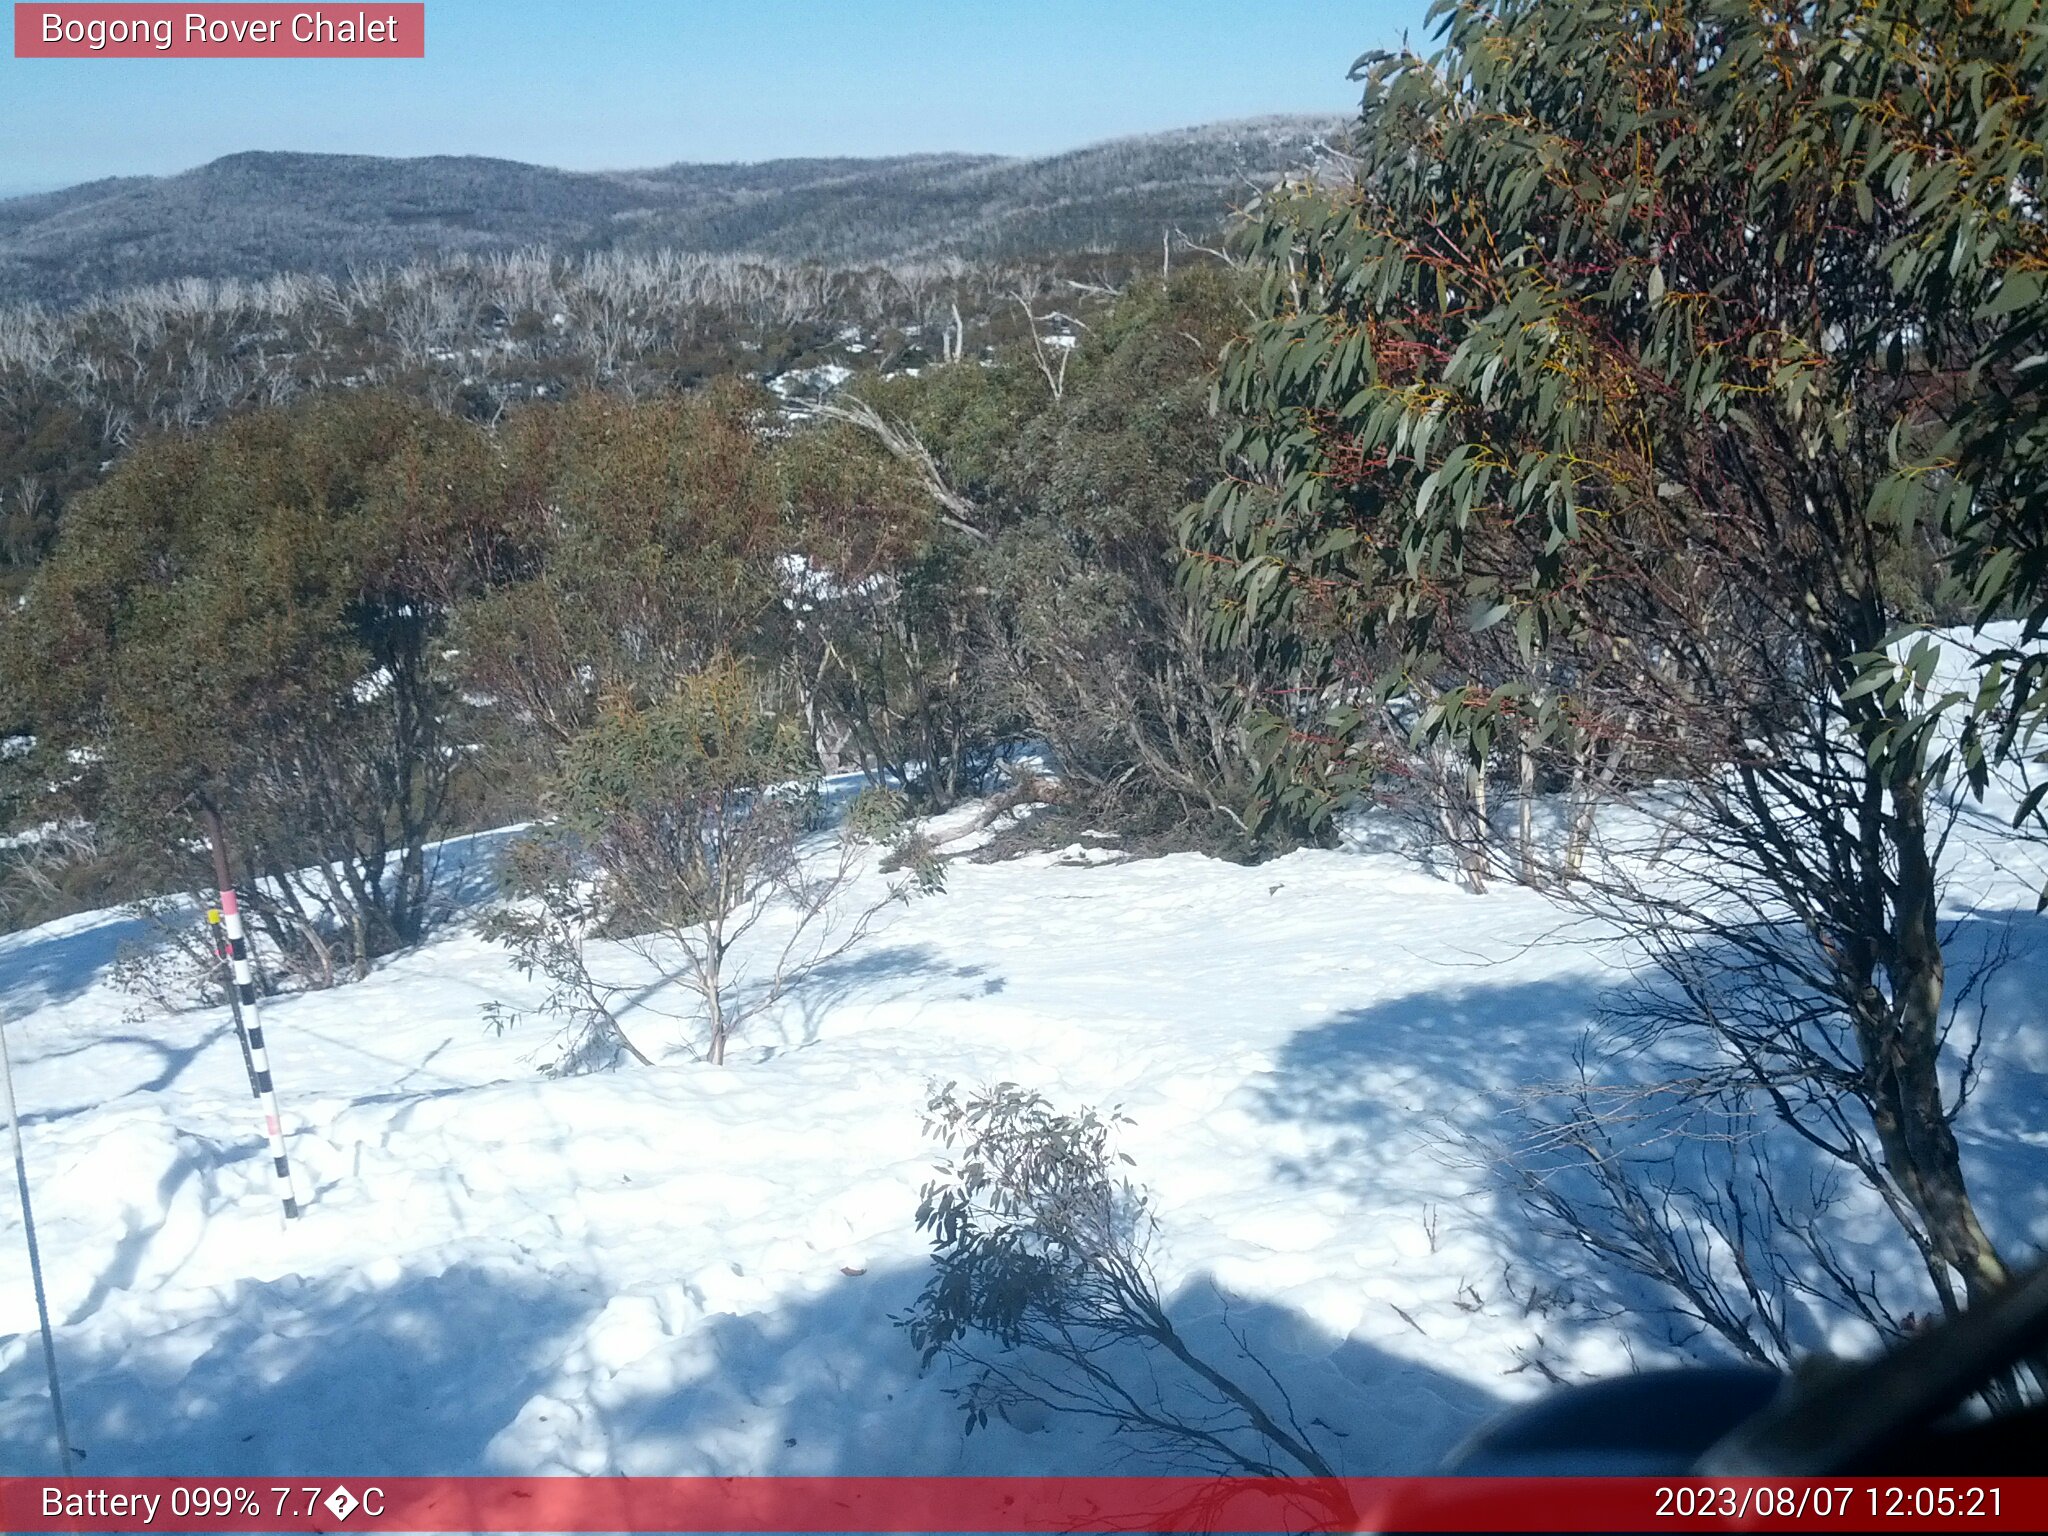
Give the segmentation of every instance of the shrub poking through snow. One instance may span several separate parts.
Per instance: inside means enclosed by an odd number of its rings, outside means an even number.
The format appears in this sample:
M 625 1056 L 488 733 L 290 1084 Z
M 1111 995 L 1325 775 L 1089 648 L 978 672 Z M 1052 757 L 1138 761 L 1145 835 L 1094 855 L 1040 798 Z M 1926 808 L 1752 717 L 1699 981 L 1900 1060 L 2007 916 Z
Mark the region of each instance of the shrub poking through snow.
M 179 902 L 169 898 L 150 898 L 130 905 L 126 912 L 140 924 L 140 935 L 119 941 L 111 974 L 113 983 L 136 1000 L 124 1016 L 130 1023 L 200 1007 L 225 1006 L 222 962 L 211 953 L 203 932 Z
M 1146 1254 L 1156 1225 L 1147 1194 L 1122 1173 L 1133 1160 L 1113 1147 L 1121 1113 L 1061 1113 L 1041 1096 L 1006 1082 L 962 1099 L 951 1082 L 931 1092 L 925 1129 L 952 1154 L 922 1191 L 916 1223 L 932 1242 L 934 1272 L 903 1323 L 926 1366 L 943 1357 L 972 1374 L 967 1386 L 955 1388 L 970 1432 L 996 1416 L 1058 1412 L 1102 1420 L 1143 1452 L 1234 1475 L 1334 1477 L 1332 1467 L 1297 1421 L 1281 1381 L 1237 1339 L 1239 1358 L 1266 1383 L 1258 1395 L 1193 1350 L 1168 1315 Z
M 870 785 L 855 795 L 849 806 L 845 823 L 848 834 L 873 844 L 889 845 L 903 834 L 908 824 L 907 798 L 902 791 L 881 785 Z
M 587 945 L 593 927 L 602 919 L 591 881 L 583 877 L 583 849 L 572 833 L 549 826 L 519 840 L 508 850 L 501 878 L 511 903 L 485 917 L 483 935 L 508 947 L 522 975 L 544 977 L 550 989 L 537 1009 L 524 1012 L 495 1001 L 485 1007 L 485 1021 L 500 1034 L 530 1016 L 544 1017 L 560 1023 L 540 1070 L 551 1077 L 614 1069 L 628 1056 L 646 1065 L 650 1061 L 627 1036 L 612 1005 L 622 989 L 599 980 L 589 967 Z
M 918 895 L 942 894 L 945 888 L 945 862 L 932 838 L 910 817 L 908 797 L 900 790 L 873 784 L 855 796 L 849 807 L 845 821 L 846 835 L 885 849 L 879 868 L 886 873 L 903 872 L 910 876 L 910 893 Z
M 638 1055 L 620 1030 L 610 1002 L 624 989 L 592 971 L 590 938 L 613 938 L 695 999 L 702 1059 L 722 1065 L 731 1037 L 811 970 L 857 944 L 900 888 L 863 905 L 852 898 L 860 857 L 854 839 L 810 834 L 818 801 L 814 758 L 797 720 L 780 710 L 766 682 L 728 660 L 684 680 L 657 703 L 615 700 L 596 724 L 567 745 L 554 787 L 559 820 L 508 865 L 518 906 L 494 926 L 526 967 L 556 982 L 544 1009 L 568 1017 L 564 1071 L 616 1063 L 618 1049 Z M 642 1006 L 654 1010 L 641 977 Z

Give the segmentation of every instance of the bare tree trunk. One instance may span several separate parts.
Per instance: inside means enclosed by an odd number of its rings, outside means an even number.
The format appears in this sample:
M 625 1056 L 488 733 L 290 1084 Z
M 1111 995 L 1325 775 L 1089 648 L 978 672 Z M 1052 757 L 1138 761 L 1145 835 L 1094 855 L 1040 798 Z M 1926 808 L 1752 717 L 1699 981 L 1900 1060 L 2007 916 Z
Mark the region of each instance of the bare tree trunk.
M 724 948 L 721 904 L 720 915 L 707 924 L 704 955 L 697 965 L 698 985 L 704 1001 L 709 1032 L 705 1060 L 716 1067 L 725 1064 L 728 1027 L 722 985 L 722 963 Z M 716 899 L 722 904 L 728 899 L 722 890 Z
M 353 963 L 354 979 L 358 981 L 366 979 L 369 973 L 369 943 L 367 921 L 361 903 L 351 903 L 349 918 L 354 950 Z
M 1520 881 L 1524 885 L 1534 889 L 1540 885 L 1537 865 L 1533 816 L 1536 784 L 1536 762 L 1527 740 L 1523 738 L 1519 744 L 1519 769 L 1518 790 Z
M 1611 793 L 1625 758 L 1629 734 L 1634 730 L 1636 717 L 1630 713 L 1602 763 L 1595 740 L 1588 737 L 1574 762 L 1571 817 L 1563 857 L 1563 871 L 1566 879 L 1576 879 L 1581 873 L 1600 803 Z
M 323 990 L 332 988 L 334 984 L 334 961 L 331 948 L 321 936 L 316 925 L 310 922 L 299 924 L 297 932 L 313 952 L 321 970 L 319 989 Z
M 1491 873 L 1490 830 L 1487 797 L 1487 784 L 1483 765 L 1467 765 L 1465 781 L 1468 801 L 1467 810 L 1470 831 L 1465 854 L 1469 884 L 1474 894 L 1485 894 L 1488 877 Z
M 1937 894 L 1928 844 L 1924 783 L 1916 776 L 1903 776 L 1890 785 L 1891 814 L 1886 828 L 1897 858 L 1896 919 L 1884 963 L 1893 991 L 1890 1007 L 1871 987 L 1856 1017 L 1872 1115 L 1887 1167 L 1924 1221 L 1937 1255 L 1959 1275 L 1972 1301 L 2006 1285 L 2010 1273 L 1983 1228 L 1967 1185 L 1938 1073 L 1945 967 L 1938 932 Z
M 708 1063 L 715 1066 L 721 1066 L 725 1063 L 727 1034 L 720 997 L 715 984 L 706 994 L 707 1013 L 710 1026 L 710 1033 L 706 1056 Z
M 230 860 L 223 820 L 217 808 L 207 801 L 200 800 L 201 819 L 206 832 L 218 891 L 224 894 L 232 889 Z

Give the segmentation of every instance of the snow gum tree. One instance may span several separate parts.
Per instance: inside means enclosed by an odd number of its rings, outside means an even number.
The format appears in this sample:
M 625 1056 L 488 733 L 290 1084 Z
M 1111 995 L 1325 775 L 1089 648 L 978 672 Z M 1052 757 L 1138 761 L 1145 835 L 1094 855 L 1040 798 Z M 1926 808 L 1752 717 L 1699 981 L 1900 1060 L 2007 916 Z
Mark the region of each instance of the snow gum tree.
M 518 559 L 511 578 L 462 608 L 454 634 L 468 680 L 511 712 L 538 774 L 550 770 L 565 743 L 592 724 L 607 693 L 652 701 L 679 675 L 701 670 L 720 654 L 758 652 L 773 641 L 779 594 L 776 558 L 782 547 L 779 484 L 758 432 L 762 396 L 729 382 L 689 398 L 631 403 L 592 394 L 563 405 L 529 408 L 503 430 L 508 527 Z
M 2010 316 L 2040 314 L 2043 35 L 2038 5 L 2021 0 L 1626 0 L 1438 0 L 1439 53 L 1366 56 L 1356 180 L 1277 196 L 1255 233 L 1266 282 L 1257 320 L 1227 361 L 1221 399 L 1248 421 L 1229 444 L 1230 476 L 1187 518 L 1188 580 L 1209 599 L 1217 639 L 1306 661 L 1317 685 L 1268 710 L 1262 729 L 1273 800 L 1326 810 L 1369 782 L 1384 760 L 1368 725 L 1394 701 L 1416 738 L 1483 765 L 1503 744 L 1583 762 L 1623 754 L 1636 773 L 1696 785 L 1673 824 L 1692 837 L 1706 889 L 1669 901 L 1639 885 L 1620 893 L 1659 962 L 1691 955 L 1674 1014 L 1716 1044 L 1717 1088 L 1755 1095 L 1809 1142 L 1868 1177 L 1914 1243 L 1945 1306 L 2005 1285 L 2008 1267 L 1978 1216 L 1951 1125 L 1962 1101 L 1942 1070 L 1952 1011 L 1939 913 L 1944 757 L 1926 726 L 1933 648 L 1877 666 L 1903 626 L 1938 619 L 1959 542 L 2024 521 L 2018 454 L 2033 437 L 1989 407 L 2025 392 Z M 1974 569 L 1999 574 L 2019 567 L 1982 547 Z
M 822 755 L 848 756 L 928 809 L 941 811 L 982 790 L 1013 721 L 1004 719 L 977 654 L 986 593 L 985 544 L 964 521 L 934 515 L 941 494 L 974 511 L 945 487 L 935 464 L 921 472 L 850 420 L 829 419 L 791 434 L 777 449 L 796 557 L 788 568 L 788 659 Z M 837 408 L 885 433 L 911 432 L 855 401 Z M 902 455 L 923 451 L 913 434 L 894 438 Z
M 439 413 L 386 396 L 363 395 L 250 414 L 196 436 L 152 440 L 68 509 L 64 531 L 8 631 L 6 664 L 35 732 L 44 781 L 57 784 L 65 809 L 197 886 L 206 880 L 189 856 L 193 834 L 231 827 L 256 915 L 290 962 L 321 981 L 419 939 L 431 915 L 431 842 L 449 823 L 462 758 L 449 738 L 456 712 L 439 640 L 453 600 L 490 580 L 501 555 L 493 459 L 480 432 Z
M 807 557 L 793 640 L 810 710 L 877 774 L 910 791 L 921 808 L 942 808 L 981 789 L 986 768 L 1005 741 L 1036 740 L 1058 761 L 1062 799 L 1102 828 L 1158 846 L 1197 846 L 1243 859 L 1286 849 L 1306 830 L 1280 815 L 1254 833 L 1245 822 L 1256 770 L 1241 719 L 1243 700 L 1271 676 L 1206 645 L 1202 612 L 1179 586 L 1178 512 L 1207 486 L 1227 424 L 1209 408 L 1216 359 L 1240 322 L 1250 282 L 1232 268 L 1204 263 L 1177 268 L 1169 281 L 1144 280 L 1062 322 L 1070 331 L 1049 343 L 1039 314 L 1029 344 L 991 360 L 930 368 L 920 377 L 862 381 L 858 395 L 827 403 L 782 445 L 792 522 Z

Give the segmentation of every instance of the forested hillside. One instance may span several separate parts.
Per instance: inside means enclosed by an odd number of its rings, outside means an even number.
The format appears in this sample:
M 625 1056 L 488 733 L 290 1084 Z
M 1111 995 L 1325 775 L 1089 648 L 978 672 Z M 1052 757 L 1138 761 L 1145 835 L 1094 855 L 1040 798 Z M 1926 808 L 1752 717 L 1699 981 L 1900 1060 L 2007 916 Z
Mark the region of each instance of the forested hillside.
M 680 164 L 646 171 L 580 173 L 477 157 L 388 158 L 286 153 L 240 153 L 172 177 L 118 179 L 0 203 L 0 301 L 27 299 L 65 304 L 107 289 L 195 276 L 263 278 L 279 272 L 339 274 L 353 267 L 546 244 L 566 252 L 669 249 L 854 264 L 938 255 L 1006 257 L 1157 246 L 1165 229 L 1213 234 L 1233 207 L 1313 156 L 1343 125 L 1319 118 L 1270 118 L 1121 140 L 1037 160 L 963 155 L 791 160 L 729 165 Z

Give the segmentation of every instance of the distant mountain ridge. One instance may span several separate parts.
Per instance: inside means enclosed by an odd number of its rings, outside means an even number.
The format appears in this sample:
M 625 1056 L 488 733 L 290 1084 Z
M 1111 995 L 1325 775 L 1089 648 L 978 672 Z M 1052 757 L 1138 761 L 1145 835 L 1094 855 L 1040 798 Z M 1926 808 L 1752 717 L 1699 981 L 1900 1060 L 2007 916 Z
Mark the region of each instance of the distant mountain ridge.
M 743 164 L 683 164 L 629 172 L 575 172 L 483 157 L 388 158 L 278 152 L 239 153 L 173 176 L 116 178 L 0 202 L 0 299 L 65 303 L 109 289 L 184 277 L 262 277 L 278 271 L 326 271 L 454 251 L 491 251 L 545 244 L 571 250 L 664 247 L 849 263 L 948 255 L 994 257 L 1150 246 L 1174 226 L 1193 234 L 1216 229 L 1232 206 L 1311 160 L 1344 129 L 1338 117 L 1272 117 L 1121 139 L 1043 158 L 932 154 L 870 159 L 792 159 Z

